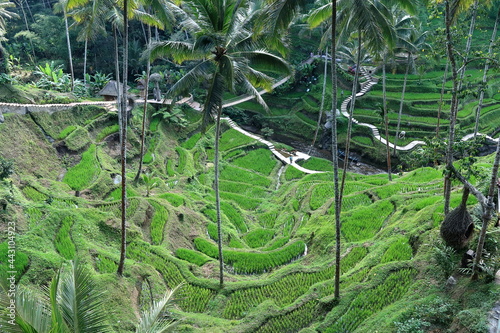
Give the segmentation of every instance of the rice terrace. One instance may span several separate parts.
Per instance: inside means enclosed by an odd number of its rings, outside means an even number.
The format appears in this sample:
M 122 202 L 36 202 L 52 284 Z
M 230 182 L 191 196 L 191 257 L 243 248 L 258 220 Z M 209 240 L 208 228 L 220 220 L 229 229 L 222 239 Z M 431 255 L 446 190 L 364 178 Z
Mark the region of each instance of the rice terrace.
M 500 13 L 500 1 L 488 0 L 339 0 L 335 1 L 277 0 L 0 0 L 0 332 L 52 333 L 159 332 L 252 333 L 500 333 L 500 178 L 500 64 L 497 32 Z

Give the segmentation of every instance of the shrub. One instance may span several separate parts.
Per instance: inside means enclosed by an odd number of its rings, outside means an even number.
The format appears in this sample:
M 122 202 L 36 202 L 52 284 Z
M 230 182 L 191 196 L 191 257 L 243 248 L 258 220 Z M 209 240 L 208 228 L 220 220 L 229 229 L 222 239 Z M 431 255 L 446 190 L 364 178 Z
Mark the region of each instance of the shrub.
M 203 254 L 199 252 L 193 250 L 181 248 L 180 248 L 175 251 L 177 257 L 199 266 L 203 265 L 207 262 L 211 260 L 212 259 Z
M 0 156 L 0 181 L 1 181 L 7 178 L 14 172 L 13 165 L 13 161 L 7 160 Z
M 73 190 L 78 191 L 82 190 L 89 187 L 92 183 L 98 177 L 100 170 L 99 162 L 96 157 L 96 147 L 93 143 L 87 151 L 82 154 L 82 158 L 80 162 L 75 166 L 69 169 L 63 178 L 63 182 L 69 185 Z

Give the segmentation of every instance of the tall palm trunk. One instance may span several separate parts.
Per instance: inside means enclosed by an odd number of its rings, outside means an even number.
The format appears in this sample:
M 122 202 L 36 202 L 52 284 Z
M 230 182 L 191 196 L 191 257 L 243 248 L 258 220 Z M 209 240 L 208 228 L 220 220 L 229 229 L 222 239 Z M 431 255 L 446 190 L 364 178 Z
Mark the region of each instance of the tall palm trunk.
M 493 167 L 491 177 L 490 183 L 488 191 L 487 201 L 486 205 L 481 208 L 483 208 L 482 219 L 482 225 L 480 233 L 477 247 L 476 251 L 476 255 L 473 266 L 473 274 L 472 278 L 475 279 L 477 278 L 477 269 L 481 261 L 481 260 L 488 224 L 491 219 L 494 209 L 494 205 L 493 201 L 495 188 L 497 183 L 498 171 L 500 163 L 500 139 L 497 143 L 496 153 Z
M 472 12 L 467 41 L 463 60 L 464 64 L 460 71 L 460 76 L 458 86 L 458 91 L 460 91 L 462 87 L 464 77 L 466 69 L 466 65 L 471 47 L 472 40 L 472 36 L 475 28 L 475 24 L 477 13 L 478 4 L 478 0 L 475 0 L 475 1 L 472 7 Z
M 349 163 L 350 145 L 352 128 L 354 107 L 355 106 L 357 90 L 359 75 L 361 67 L 361 50 L 362 32 L 363 31 L 359 30 L 358 35 L 358 50 L 356 65 L 356 70 L 354 74 L 354 80 L 352 90 L 352 95 L 350 103 L 349 112 L 348 126 L 347 131 L 346 145 L 344 161 L 343 171 L 340 189 L 339 196 L 340 194 L 340 209 L 341 207 L 344 188 L 348 165 Z
M 386 143 L 387 166 L 388 177 L 389 181 L 392 181 L 392 174 L 391 157 L 389 141 L 388 122 L 389 124 L 388 115 L 387 105 L 386 82 L 386 54 L 385 51 L 383 56 L 382 73 L 382 79 L 383 101 L 383 114 L 385 131 Z
M 451 28 L 452 24 L 450 5 L 448 1 L 446 1 L 445 10 L 445 25 L 447 44 L 447 53 L 449 62 L 451 66 L 453 87 L 452 88 L 452 95 L 450 109 L 450 117 L 448 141 L 446 151 L 446 172 L 444 182 L 444 212 L 446 215 L 449 211 L 451 191 L 451 174 L 453 159 L 453 152 L 455 136 L 455 130 L 458 106 L 458 78 L 455 58 L 453 44 Z
M 487 78 L 487 74 L 489 70 L 489 60 L 486 60 L 483 73 L 482 83 L 479 100 L 479 103 L 476 111 L 475 120 L 474 136 L 476 136 L 478 132 L 479 124 L 479 120 L 483 104 L 484 94 L 484 90 L 486 86 Z M 500 16 L 500 7 L 496 17 L 494 27 L 490 41 L 488 52 L 488 57 L 492 59 L 493 53 L 493 47 L 495 43 L 498 25 L 499 20 Z
M 145 141 L 145 127 L 147 108 L 148 89 L 151 64 L 150 57 L 148 57 L 147 60 L 146 76 L 145 83 L 145 92 L 143 110 L 142 120 L 141 135 L 141 145 L 139 157 L 140 157 L 139 161 L 139 165 L 137 173 L 133 181 L 138 181 L 142 170 L 143 164 L 144 147 Z M 148 25 L 147 29 L 148 41 L 147 40 L 148 46 L 148 50 L 151 45 L 151 27 Z
M 71 91 L 73 91 L 74 87 L 74 72 L 72 54 L 71 49 L 71 45 L 69 33 L 68 19 L 66 9 L 66 5 L 62 3 L 65 26 L 66 36 L 68 51 L 69 61 L 71 80 Z
M 331 130 L 332 144 L 331 146 L 332 152 L 334 183 L 335 220 L 336 238 L 335 268 L 334 297 L 338 299 L 340 295 L 341 251 L 341 222 L 340 217 L 341 205 L 339 188 L 338 163 L 338 152 L 337 129 L 337 86 L 336 55 L 336 27 L 337 5 L 337 0 L 332 0 L 332 17 L 331 40 L 331 64 L 332 86 L 332 111 L 333 113 Z
M 26 28 L 27 31 L 30 32 L 29 25 L 28 26 L 27 16 L 24 7 L 23 1 L 21 0 L 19 0 L 19 7 L 20 7 L 23 14 L 23 17 Z M 33 62 L 36 62 L 36 57 L 34 48 L 33 43 L 31 38 L 29 38 L 29 42 L 30 44 L 31 50 L 33 57 Z M 28 2 L 26 1 L 25 0 L 27 7 L 28 5 L 28 9 L 30 8 Z
M 439 138 L 440 126 L 440 121 L 442 108 L 444 101 L 444 96 L 445 88 L 447 77 L 449 63 L 447 60 L 446 64 L 443 78 L 440 96 L 440 99 L 438 107 L 437 121 L 436 134 L 436 138 Z
M 84 59 L 83 72 L 83 76 L 84 84 L 86 87 L 87 82 L 86 81 L 86 70 L 87 64 L 88 46 L 88 38 L 85 38 L 84 47 Z
M 326 47 L 325 52 L 324 76 L 323 84 L 322 97 L 320 106 L 320 110 L 318 118 L 317 125 L 311 145 L 308 153 L 310 154 L 311 150 L 312 150 L 317 139 L 318 132 L 321 125 L 321 121 L 323 117 L 326 88 L 327 69 L 328 65 L 328 61 L 327 57 L 328 53 L 328 47 Z
M 218 238 L 217 242 L 218 246 L 219 262 L 219 283 L 221 290 L 224 284 L 223 265 L 222 237 L 221 222 L 220 196 L 219 189 L 219 150 L 220 126 L 220 121 L 222 110 L 222 103 L 218 107 L 216 122 L 215 143 L 214 171 L 215 173 L 214 180 L 214 184 L 216 200 L 216 208 L 217 230 Z
M 128 0 L 124 0 L 123 16 L 124 24 L 123 59 L 123 78 L 122 93 L 119 111 L 121 114 L 121 127 L 120 131 L 121 135 L 120 151 L 121 155 L 121 174 L 122 178 L 121 183 L 121 187 L 122 191 L 121 196 L 121 242 L 120 261 L 117 273 L 121 276 L 123 275 L 124 263 L 126 256 L 126 210 L 127 206 L 126 183 L 126 153 L 127 131 L 127 126 L 128 122 L 127 117 L 127 88 L 128 66 Z
M 401 97 L 399 110 L 398 114 L 398 118 L 396 132 L 394 140 L 394 155 L 396 155 L 397 151 L 396 147 L 397 145 L 397 140 L 399 135 L 401 120 L 402 113 L 404 102 L 405 93 L 406 89 L 407 79 L 411 62 L 411 58 L 412 56 L 410 52 L 408 50 L 407 60 L 407 64 L 405 72 Z

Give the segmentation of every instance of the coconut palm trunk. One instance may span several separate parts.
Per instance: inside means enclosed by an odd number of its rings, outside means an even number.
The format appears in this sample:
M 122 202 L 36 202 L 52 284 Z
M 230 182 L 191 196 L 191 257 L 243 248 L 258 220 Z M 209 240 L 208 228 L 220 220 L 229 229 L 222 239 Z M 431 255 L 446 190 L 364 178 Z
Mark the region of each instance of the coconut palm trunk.
M 476 20 L 478 4 L 478 0 L 475 0 L 475 1 L 472 7 L 472 11 L 471 20 L 469 28 L 468 36 L 464 53 L 463 55 L 464 57 L 463 61 L 464 63 L 463 67 L 460 70 L 460 76 L 458 86 L 458 91 L 460 91 L 462 87 L 466 69 L 466 65 L 471 47 L 472 41 L 472 36 L 475 28 L 475 24 Z
M 474 135 L 475 136 L 477 135 L 479 126 L 479 120 L 481 112 L 483 105 L 484 96 L 484 92 L 487 82 L 487 76 L 489 69 L 489 60 L 486 59 L 483 73 L 482 84 L 480 93 L 478 106 L 476 110 L 475 120 Z M 492 58 L 493 54 L 493 47 L 495 44 L 496 37 L 499 19 L 500 17 L 500 7 L 496 17 L 494 27 L 490 41 L 488 52 L 488 58 Z
M 401 119 L 404 103 L 405 93 L 406 89 L 407 79 L 411 62 L 412 54 L 408 50 L 407 60 L 407 64 L 405 72 L 401 97 L 399 110 L 398 114 L 398 118 L 395 137 L 394 140 L 394 155 L 396 155 L 397 151 L 396 147 L 397 145 L 397 141 L 400 133 L 400 129 Z
M 383 102 L 383 111 L 384 125 L 386 141 L 387 168 L 388 176 L 389 181 L 392 181 L 392 174 L 391 157 L 389 140 L 388 123 L 389 123 L 387 105 L 386 82 L 386 64 L 387 56 L 385 51 L 383 56 L 382 73 L 382 80 Z
M 323 116 L 326 90 L 326 81 L 327 75 L 328 61 L 327 57 L 328 53 L 328 46 L 325 50 L 325 54 L 324 73 L 323 88 L 322 93 L 322 97 L 320 106 L 320 110 L 318 118 L 317 125 L 314 135 L 308 154 L 310 154 L 313 148 L 316 141 Z M 335 111 L 333 107 L 331 109 Z
M 331 147 L 332 151 L 334 185 L 335 219 L 336 240 L 335 267 L 334 296 L 337 300 L 340 296 L 341 255 L 341 222 L 340 217 L 341 205 L 341 201 L 339 188 L 338 155 L 337 124 L 337 84 L 336 55 L 336 26 L 337 2 L 336 0 L 332 0 L 332 13 L 331 36 L 331 64 L 332 86 L 332 122 L 331 131 L 332 143 Z
M 148 56 L 147 63 L 146 71 L 145 86 L 145 92 L 143 110 L 142 120 L 141 133 L 141 145 L 139 159 L 139 166 L 136 175 L 134 179 L 135 182 L 139 180 L 143 165 L 144 148 L 145 142 L 145 126 L 147 110 L 147 104 L 148 92 L 149 80 L 151 64 L 150 58 Z M 152 47 L 151 46 L 151 28 L 148 24 L 147 30 L 148 38 L 148 48 Z
M 450 109 L 450 118 L 448 140 L 445 157 L 446 161 L 446 170 L 444 182 L 444 212 L 445 214 L 449 213 L 451 190 L 451 174 L 453 159 L 453 152 L 455 137 L 455 130 L 458 107 L 458 77 L 455 58 L 451 28 L 453 19 L 449 2 L 446 0 L 445 7 L 445 28 L 447 43 L 447 54 L 451 69 L 453 86 L 451 94 L 452 94 Z
M 438 107 L 437 119 L 436 134 L 436 138 L 439 138 L 440 127 L 440 123 L 441 113 L 444 101 L 444 97 L 445 87 L 447 79 L 447 75 L 449 66 L 449 62 L 446 62 L 446 64 L 444 72 L 442 84 L 440 96 L 440 99 Z
M 349 108 L 349 115 L 347 133 L 345 154 L 343 170 L 339 194 L 340 198 L 340 208 L 341 208 L 347 170 L 349 162 L 350 146 L 353 118 L 354 107 L 356 101 L 357 87 L 359 78 L 359 74 L 361 69 L 361 53 L 362 31 L 358 29 L 358 48 L 357 53 L 356 70 L 354 74 L 354 80 L 352 90 L 352 95 Z
M 66 39 L 68 51 L 68 58 L 70 70 L 71 80 L 71 91 L 73 91 L 74 87 L 74 74 L 73 61 L 71 48 L 71 44 L 69 32 L 68 17 L 66 9 L 67 3 L 67 1 L 63 0 L 60 3 L 61 5 L 64 17 L 65 27 Z
M 126 158 L 127 126 L 128 122 L 127 117 L 127 87 L 128 65 L 128 0 L 125 0 L 123 6 L 123 21 L 124 25 L 123 48 L 123 73 L 122 96 L 119 104 L 120 106 L 118 111 L 121 115 L 121 126 L 120 131 L 121 137 L 120 144 L 121 166 L 121 191 L 122 189 L 121 198 L 121 237 L 120 260 L 117 272 L 119 276 L 123 276 L 124 267 L 124 263 L 126 256 L 126 220 L 127 198 L 126 190 L 127 186 L 126 179 Z M 118 83 L 117 85 L 118 90 L 120 90 Z
M 219 177 L 220 173 L 219 166 L 219 145 L 221 130 L 220 121 L 222 110 L 222 103 L 218 107 L 216 122 L 215 141 L 215 146 L 214 169 L 215 174 L 214 181 L 214 186 L 216 201 L 216 219 L 218 240 L 217 245 L 218 245 L 219 267 L 219 285 L 222 289 L 224 285 L 223 264 L 222 236 L 221 221 L 220 194 L 219 187 Z
M 494 209 L 494 194 L 498 179 L 498 171 L 500 163 L 500 140 L 498 140 L 496 149 L 496 153 L 492 171 L 491 178 L 488 191 L 487 201 L 486 205 L 483 205 L 482 224 L 477 247 L 476 252 L 476 256 L 474 260 L 473 269 L 473 273 L 472 278 L 475 279 L 477 278 L 477 271 L 479 266 L 481 262 L 485 239 L 486 239 L 486 233 L 489 222 L 491 220 Z

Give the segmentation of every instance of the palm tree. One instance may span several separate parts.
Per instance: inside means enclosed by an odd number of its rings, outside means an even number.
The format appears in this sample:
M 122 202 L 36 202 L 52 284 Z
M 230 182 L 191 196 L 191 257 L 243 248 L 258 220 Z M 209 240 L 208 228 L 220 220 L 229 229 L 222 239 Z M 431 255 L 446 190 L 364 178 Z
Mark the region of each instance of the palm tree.
M 64 17 L 65 27 L 66 39 L 68 50 L 68 58 L 70 70 L 71 82 L 71 91 L 73 91 L 74 85 L 74 74 L 73 61 L 71 49 L 71 45 L 69 33 L 68 16 L 67 10 L 68 4 L 68 0 L 59 0 L 54 6 L 54 13 L 58 13 L 62 11 Z
M 16 293 L 16 310 L 15 325 L 10 326 L 13 331 L 31 333 L 46 333 L 53 332 L 68 333 L 72 332 L 91 333 L 112 332 L 107 324 L 107 317 L 104 307 L 103 293 L 97 290 L 91 274 L 86 268 L 77 261 L 71 261 L 67 267 L 62 267 L 52 280 L 46 298 L 38 298 L 33 291 L 20 287 Z M 10 301 L 7 293 L 2 293 L 2 301 Z
M 271 72 L 290 73 L 290 68 L 284 60 L 258 47 L 260 39 L 252 33 L 250 24 L 255 13 L 253 1 L 235 0 L 190 0 L 183 3 L 187 16 L 180 25 L 193 37 L 191 41 L 168 41 L 155 44 L 150 51 L 151 60 L 170 55 L 175 61 L 180 63 L 187 60 L 197 60 L 198 62 L 188 73 L 171 87 L 167 94 L 173 96 L 192 88 L 198 81 L 205 80 L 209 85 L 204 106 L 202 128 L 203 132 L 211 118 L 215 116 L 215 174 L 214 185 L 216 201 L 220 282 L 220 288 L 224 285 L 219 185 L 219 153 L 220 121 L 222 109 L 223 93 L 228 90 L 234 93 L 236 86 L 246 93 L 255 96 L 256 100 L 267 109 L 266 105 L 256 88 L 271 89 L 273 79 L 262 71 Z
M 484 93 L 485 87 L 486 89 L 487 75 L 489 70 L 489 66 L 490 62 L 487 58 L 484 68 L 483 73 L 482 84 L 480 89 L 480 93 L 478 106 L 476 110 L 475 122 L 474 135 L 477 135 L 479 126 L 479 119 L 483 105 Z M 500 18 L 500 7 L 496 17 L 494 27 L 490 41 L 488 52 L 488 58 L 492 58 L 493 54 L 493 47 L 495 43 L 497 33 L 498 25 Z
M 14 3 L 9 1 L 10 0 L 0 0 L 0 46 L 4 38 L 3 37 L 6 31 L 5 30 L 5 20 L 17 17 L 19 16 L 15 13 L 8 11 L 7 8 L 12 7 L 16 6 L 15 5 Z
M 397 140 L 399 136 L 399 133 L 403 108 L 408 74 L 414 60 L 414 54 L 420 50 L 425 46 L 430 48 L 429 44 L 425 43 L 425 40 L 427 32 L 418 32 L 421 30 L 414 27 L 408 37 L 399 38 L 400 48 L 404 50 L 407 54 L 407 60 L 405 74 L 403 82 L 402 92 L 400 100 L 400 105 L 398 114 L 398 118 L 395 137 L 394 140 L 394 154 L 396 154 L 396 150 Z

